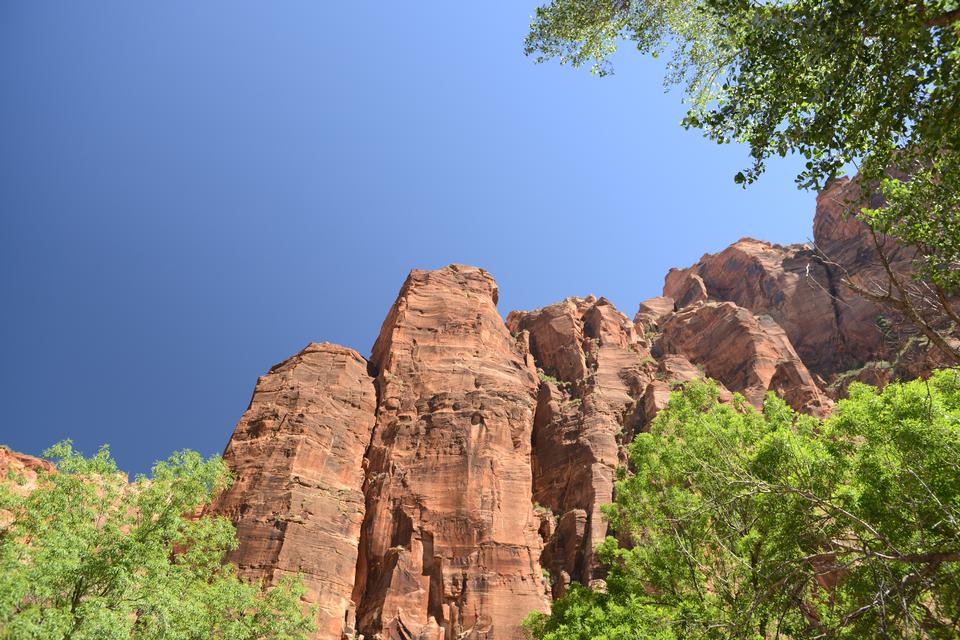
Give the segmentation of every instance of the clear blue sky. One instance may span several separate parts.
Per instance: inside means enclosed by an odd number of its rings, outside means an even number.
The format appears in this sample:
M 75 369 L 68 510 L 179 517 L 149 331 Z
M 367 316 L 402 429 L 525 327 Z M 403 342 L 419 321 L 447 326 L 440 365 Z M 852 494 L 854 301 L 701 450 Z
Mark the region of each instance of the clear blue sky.
M 260 374 L 312 341 L 339 342 L 366 354 L 408 270 L 459 262 L 484 266 L 500 282 L 500 311 L 541 306 L 571 295 L 606 295 L 631 317 L 639 301 L 659 293 L 665 272 L 748 235 L 785 243 L 809 238 L 815 197 L 794 189 L 795 162 L 778 163 L 762 182 L 744 191 L 731 178 L 748 161 L 743 147 L 719 147 L 680 127 L 680 94 L 662 92 L 662 64 L 624 50 L 615 76 L 603 79 L 556 65 L 535 65 L 522 55 L 522 42 L 535 2 L 357 2 L 197 0 L 56 2 L 23 0 L 0 4 L 0 289 L 2 334 L 0 442 L 32 454 L 67 436 L 88 453 L 106 441 L 123 468 L 137 473 L 175 449 L 189 447 L 207 454 L 221 452 Z

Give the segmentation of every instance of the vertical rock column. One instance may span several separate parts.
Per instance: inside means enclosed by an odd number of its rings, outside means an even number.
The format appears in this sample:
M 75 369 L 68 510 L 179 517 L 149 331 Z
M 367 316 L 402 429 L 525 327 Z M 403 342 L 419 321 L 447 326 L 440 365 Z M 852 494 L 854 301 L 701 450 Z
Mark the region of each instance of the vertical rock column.
M 512 639 L 527 613 L 548 608 L 540 561 L 541 544 L 531 501 L 531 438 L 537 382 L 520 344 L 511 336 L 496 310 L 497 288 L 491 276 L 480 268 L 453 265 L 436 271 L 412 271 L 384 323 L 371 357 L 378 370 L 380 397 L 377 425 L 368 455 L 367 504 L 357 575 L 358 627 L 366 636 L 396 639 Z
M 319 607 L 317 640 L 340 640 L 342 634 L 352 632 L 353 614 L 351 601 L 360 531 L 364 510 L 362 460 L 375 422 L 376 392 L 364 359 L 353 350 L 325 343 L 312 344 L 259 379 L 249 407 L 242 417 L 223 455 L 235 477 L 235 482 L 214 504 L 212 509 L 234 521 L 241 546 L 227 557 L 246 576 L 272 584 L 285 574 L 303 573 L 307 589 L 306 601 Z
M 548 377 L 542 384 L 534 429 L 534 500 L 557 519 L 554 523 L 546 522 L 542 530 L 546 543 L 543 564 L 551 572 L 553 596 L 560 596 L 572 580 L 586 584 L 605 575 L 605 569 L 597 563 L 593 550 L 609 532 L 599 507 L 612 501 L 616 467 L 622 462 L 621 444 L 640 424 L 638 401 L 654 373 L 646 342 L 624 315 L 605 299 L 572 298 L 536 311 L 510 313 L 506 324 L 516 333 L 528 332 L 531 352 Z

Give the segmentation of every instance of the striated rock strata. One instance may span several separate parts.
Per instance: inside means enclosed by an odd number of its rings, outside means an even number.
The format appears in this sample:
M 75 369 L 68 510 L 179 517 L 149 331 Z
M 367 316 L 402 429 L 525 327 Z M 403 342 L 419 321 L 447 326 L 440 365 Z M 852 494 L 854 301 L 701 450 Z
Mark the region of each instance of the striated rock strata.
M 723 383 L 728 389 L 742 393 L 748 401 L 759 407 L 768 391 L 775 391 L 797 410 L 819 416 L 826 415 L 832 404 L 819 389 L 804 364 L 794 350 L 783 329 L 769 315 L 756 316 L 749 311 L 730 302 L 710 302 L 698 304 L 675 313 L 664 323 L 662 335 L 656 344 L 663 352 L 679 354 L 702 366 L 705 375 Z
M 677 301 L 677 310 L 695 299 L 733 302 L 759 316 L 765 314 L 781 326 L 798 355 L 813 375 L 821 377 L 830 393 L 838 396 L 851 378 L 880 384 L 894 378 L 915 377 L 947 363 L 919 336 L 916 328 L 888 308 L 863 298 L 842 284 L 843 276 L 861 286 L 883 291 L 887 280 L 878 261 L 874 238 L 862 222 L 845 214 L 860 197 L 856 181 L 838 179 L 819 195 L 813 229 L 814 243 L 783 246 L 745 237 L 719 253 L 704 255 L 698 263 L 686 269 L 673 269 L 667 276 L 663 294 Z M 912 251 L 879 237 L 893 269 L 906 283 L 910 281 Z M 649 320 L 650 310 L 642 305 L 636 320 Z

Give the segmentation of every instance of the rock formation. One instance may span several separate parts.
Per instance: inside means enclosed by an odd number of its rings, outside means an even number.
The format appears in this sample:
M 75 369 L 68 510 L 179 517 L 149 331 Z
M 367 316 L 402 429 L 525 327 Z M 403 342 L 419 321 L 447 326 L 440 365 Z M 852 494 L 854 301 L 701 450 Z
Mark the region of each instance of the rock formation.
M 548 602 L 539 561 L 542 545 L 531 498 L 531 443 L 538 378 L 528 365 L 524 345 L 509 333 L 496 309 L 497 288 L 491 275 L 479 268 L 453 265 L 436 271 L 413 271 L 384 323 L 372 352 L 380 395 L 376 425 L 369 451 L 366 483 L 367 511 L 361 538 L 357 581 L 358 627 L 367 637 L 379 635 L 390 639 L 512 638 L 528 612 L 547 609 Z
M 742 393 L 748 401 L 759 407 L 768 391 L 775 391 L 797 410 L 819 416 L 826 415 L 832 404 L 818 388 L 808 370 L 794 350 L 783 329 L 769 315 L 756 316 L 748 310 L 729 302 L 698 303 L 673 314 L 663 325 L 663 332 L 656 345 L 664 352 L 680 354 L 702 367 L 705 375 L 722 383 L 728 389 Z
M 308 589 L 304 600 L 318 609 L 318 640 L 365 638 L 369 640 L 506 640 L 518 637 L 520 622 L 532 611 L 542 611 L 573 582 L 601 585 L 606 571 L 593 554 L 597 544 L 612 533 L 599 508 L 613 499 L 617 469 L 625 464 L 625 445 L 665 407 L 672 391 L 693 379 L 708 377 L 718 382 L 721 402 L 738 395 L 759 408 L 772 390 L 800 412 L 825 416 L 852 379 L 883 384 L 897 377 L 914 377 L 942 364 L 915 332 L 902 328 L 902 319 L 841 287 L 842 276 L 864 284 L 882 278 L 874 258 L 874 241 L 862 224 L 843 215 L 849 201 L 858 197 L 856 183 L 838 180 L 820 196 L 814 227 L 815 243 L 783 246 L 746 238 L 666 276 L 662 296 L 642 302 L 632 321 L 603 297 L 570 298 L 537 310 L 511 312 L 504 322 L 497 309 L 497 286 L 486 270 L 460 265 L 410 273 L 382 326 L 369 361 L 350 348 L 313 343 L 260 378 L 224 454 L 236 481 L 210 508 L 236 523 L 240 546 L 227 558 L 245 575 L 270 585 L 286 574 L 302 573 Z M 21 476 L 28 492 L 45 462 L 0 448 L 0 476 Z M 909 275 L 910 252 L 888 245 L 896 272 Z
M 937 362 L 919 341 L 883 332 L 888 312 L 840 288 L 840 274 L 866 281 L 878 275 L 863 225 L 842 215 L 844 202 L 855 195 L 855 185 L 841 180 L 820 196 L 814 228 L 816 243 L 783 246 L 746 238 L 666 277 L 662 296 L 642 302 L 632 322 L 603 297 L 570 298 L 535 311 L 513 311 L 504 321 L 497 311 L 497 285 L 485 270 L 460 265 L 410 273 L 384 323 L 368 362 L 351 349 L 315 343 L 262 377 L 224 455 L 238 480 L 213 508 L 236 522 L 241 545 L 230 557 L 246 575 L 271 582 L 286 573 L 303 572 L 308 586 L 307 602 L 320 606 L 320 640 L 354 636 L 395 640 L 507 639 L 517 637 L 519 624 L 530 611 L 542 611 L 573 582 L 601 583 L 606 572 L 594 555 L 595 546 L 611 533 L 599 508 L 613 499 L 615 469 L 625 463 L 624 445 L 665 407 L 672 391 L 694 378 L 713 377 L 725 402 L 736 392 L 759 408 L 769 390 L 778 393 L 797 410 L 823 417 L 852 378 L 882 384 L 899 375 L 916 375 Z M 903 251 L 894 252 L 896 269 L 910 269 Z
M 318 640 L 364 637 L 368 640 L 505 640 L 517 637 L 521 621 L 532 611 L 542 611 L 573 582 L 601 584 L 606 572 L 593 553 L 596 545 L 611 533 L 599 507 L 613 499 L 615 471 L 626 462 L 624 446 L 665 407 L 673 390 L 696 378 L 713 377 L 725 402 L 738 393 L 758 408 L 773 390 L 799 411 L 823 417 L 853 379 L 881 385 L 897 377 L 914 377 L 943 364 L 901 318 L 841 287 L 842 276 L 866 285 L 880 278 L 872 238 L 862 224 L 843 215 L 849 201 L 858 197 L 856 182 L 837 181 L 819 197 L 812 244 L 780 245 L 745 238 L 685 269 L 674 269 L 666 276 L 662 296 L 642 302 L 632 321 L 603 297 L 570 298 L 538 310 L 511 312 L 504 321 L 497 310 L 497 285 L 484 269 L 459 265 L 410 273 L 384 323 L 368 361 L 353 350 L 329 344 L 311 344 L 261 378 L 224 454 L 236 481 L 210 508 L 236 523 L 240 545 L 229 557 L 242 574 L 270 585 L 286 574 L 302 573 L 307 587 L 305 602 L 318 607 Z M 42 462 L 0 448 L 0 474 L 23 475 L 28 491 Z M 910 252 L 888 245 L 896 272 L 909 275 Z
M 262 377 L 224 455 L 238 480 L 212 508 L 236 522 L 242 546 L 229 557 L 245 575 L 271 583 L 286 573 L 303 572 L 308 586 L 307 602 L 320 606 L 320 639 L 328 640 L 359 634 L 367 638 L 433 640 L 514 638 L 528 612 L 542 610 L 572 582 L 602 582 L 606 572 L 593 555 L 596 545 L 610 533 L 599 508 L 612 500 L 616 469 L 625 463 L 624 445 L 663 408 L 677 385 L 706 374 L 718 379 L 724 400 L 737 390 L 758 406 L 767 390 L 782 392 L 798 409 L 820 414 L 830 406 L 777 323 L 735 304 L 709 301 L 704 280 L 696 274 L 674 274 L 682 304 L 667 296 L 646 302 L 634 323 L 602 297 L 571 298 L 539 310 L 498 315 L 496 283 L 483 269 L 455 264 L 436 271 L 412 271 L 383 324 L 369 363 L 351 350 L 327 344 L 311 346 Z
M 791 345 L 812 374 L 819 377 L 821 388 L 837 397 L 852 378 L 879 384 L 895 378 L 913 378 L 946 363 L 933 348 L 928 347 L 915 328 L 889 309 L 863 298 L 842 284 L 843 276 L 858 284 L 875 288 L 885 286 L 886 280 L 877 257 L 874 238 L 862 222 L 845 214 L 860 197 L 856 181 L 838 179 L 819 195 L 813 229 L 814 243 L 783 246 L 744 237 L 718 254 L 705 254 L 698 263 L 686 269 L 674 269 L 667 275 L 663 295 L 675 300 L 677 310 L 701 300 L 731 302 L 759 316 L 768 316 L 784 330 Z M 889 239 L 879 238 L 895 272 L 909 282 L 912 256 L 910 249 L 895 246 Z M 641 306 L 635 320 L 650 323 L 650 302 Z
M 364 359 L 353 350 L 326 344 L 311 344 L 295 356 L 273 367 L 256 385 L 250 405 L 239 422 L 224 454 L 234 475 L 234 482 L 213 506 L 213 510 L 233 520 L 240 544 L 228 557 L 244 575 L 273 585 L 282 575 L 303 573 L 308 601 L 318 607 L 319 638 L 338 638 L 353 627 L 352 599 L 359 535 L 364 514 L 363 459 L 374 425 L 376 393 Z
M 528 340 L 534 360 L 544 371 L 533 430 L 533 497 L 546 520 L 540 529 L 547 546 L 541 563 L 553 579 L 552 594 L 560 595 L 572 579 L 586 583 L 603 577 L 603 570 L 593 558 L 593 548 L 607 536 L 607 527 L 599 508 L 612 500 L 615 469 L 623 461 L 621 447 L 628 433 L 642 421 L 636 401 L 655 374 L 647 343 L 631 321 L 606 300 L 589 297 L 585 299 L 572 298 L 534 312 L 512 312 L 506 320 L 511 332 Z
M 28 455 L 13 451 L 4 446 L 0 446 L 0 479 L 11 479 L 15 481 L 10 485 L 13 491 L 24 496 L 36 487 L 38 472 L 53 470 L 53 465 L 47 461 Z M 2 514 L 0 514 L 0 522 L 2 522 Z

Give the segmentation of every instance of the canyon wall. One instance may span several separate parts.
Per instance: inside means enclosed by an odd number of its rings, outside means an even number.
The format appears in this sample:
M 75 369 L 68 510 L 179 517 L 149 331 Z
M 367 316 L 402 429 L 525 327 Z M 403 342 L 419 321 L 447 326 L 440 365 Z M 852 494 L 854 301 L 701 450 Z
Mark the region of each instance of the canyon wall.
M 664 409 L 672 392 L 690 380 L 708 377 L 718 382 L 721 402 L 739 395 L 758 408 L 771 390 L 799 411 L 825 417 L 853 379 L 876 384 L 916 377 L 946 363 L 904 319 L 843 287 L 844 277 L 865 287 L 884 282 L 874 243 L 885 246 L 895 272 L 909 278 L 912 252 L 871 236 L 862 224 L 843 213 L 858 196 L 856 183 L 841 179 L 819 196 L 812 243 L 784 246 L 747 238 L 684 269 L 670 269 L 660 296 L 642 302 L 631 320 L 604 297 L 572 297 L 540 309 L 499 315 L 497 283 L 483 268 L 460 265 L 410 273 L 385 319 L 369 360 L 345 346 L 312 343 L 261 377 L 224 453 L 236 481 L 208 509 L 228 517 L 236 526 L 240 546 L 228 556 L 242 575 L 269 585 L 287 575 L 302 574 L 306 587 L 304 602 L 317 610 L 317 640 L 508 640 L 521 637 L 520 624 L 531 611 L 543 611 L 574 582 L 602 587 L 606 569 L 594 557 L 595 546 L 611 533 L 600 508 L 614 498 L 616 470 L 626 464 L 625 445 Z M 49 463 L 0 448 L 0 475 L 23 478 L 19 491 L 29 491 Z
M 601 586 L 606 570 L 594 557 L 594 547 L 610 533 L 599 506 L 612 500 L 616 468 L 625 464 L 624 445 L 645 429 L 683 382 L 707 376 L 719 382 L 722 401 L 738 393 L 757 407 L 772 390 L 801 412 L 825 416 L 851 380 L 879 383 L 920 374 L 941 363 L 902 319 L 841 287 L 841 276 L 868 283 L 880 278 L 871 239 L 861 224 L 842 215 L 848 200 L 856 196 L 856 184 L 839 180 L 819 197 L 813 243 L 783 246 L 746 238 L 688 268 L 670 270 L 661 296 L 642 302 L 632 321 L 603 297 L 570 298 L 538 310 L 498 314 L 496 283 L 485 270 L 461 265 L 410 273 L 384 323 L 368 361 L 349 348 L 314 343 L 261 378 L 224 454 L 238 480 L 213 507 L 236 523 L 241 546 L 229 557 L 245 575 L 270 583 L 287 573 L 302 573 L 308 588 L 306 602 L 319 606 L 319 640 L 360 637 L 396 640 L 509 639 L 519 637 L 521 620 L 531 611 L 542 611 L 574 581 Z M 896 249 L 893 264 L 902 274 L 909 271 L 909 253 Z
M 258 381 L 249 406 L 241 418 L 224 453 L 235 479 L 232 485 L 212 506 L 212 510 L 234 521 L 240 546 L 227 556 L 245 576 L 272 584 L 285 575 L 302 573 L 307 589 L 307 601 L 318 607 L 319 638 L 340 638 L 342 631 L 351 629 L 354 608 L 352 599 L 359 537 L 364 514 L 364 456 L 374 428 L 376 392 L 365 360 L 353 350 L 325 343 L 308 345 L 303 351 L 274 367 Z
M 358 629 L 367 636 L 381 634 L 389 638 L 510 638 L 529 611 L 548 609 L 540 563 L 542 544 L 531 498 L 531 441 L 538 380 L 521 343 L 505 327 L 496 309 L 497 288 L 492 277 L 482 269 L 453 265 L 436 271 L 414 271 L 409 276 L 382 327 L 372 355 L 380 395 L 375 429 L 367 458 L 367 513 L 359 542 L 361 557 L 354 599 L 358 602 Z

